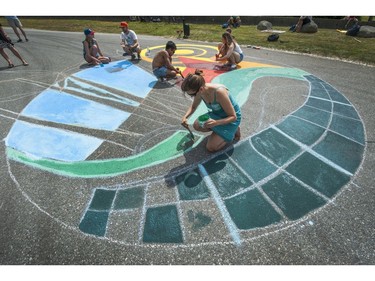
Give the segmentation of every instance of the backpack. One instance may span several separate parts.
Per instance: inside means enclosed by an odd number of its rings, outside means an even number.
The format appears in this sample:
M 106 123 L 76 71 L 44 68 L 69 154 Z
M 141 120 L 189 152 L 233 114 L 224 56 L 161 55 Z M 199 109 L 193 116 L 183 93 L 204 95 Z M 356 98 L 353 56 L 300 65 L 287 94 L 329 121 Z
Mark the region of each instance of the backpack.
M 272 42 L 277 41 L 279 39 L 279 35 L 275 33 L 270 35 L 269 35 L 267 39 L 267 41 Z
M 222 25 L 223 30 L 224 28 L 228 28 L 229 24 L 228 23 L 225 23 L 223 24 Z

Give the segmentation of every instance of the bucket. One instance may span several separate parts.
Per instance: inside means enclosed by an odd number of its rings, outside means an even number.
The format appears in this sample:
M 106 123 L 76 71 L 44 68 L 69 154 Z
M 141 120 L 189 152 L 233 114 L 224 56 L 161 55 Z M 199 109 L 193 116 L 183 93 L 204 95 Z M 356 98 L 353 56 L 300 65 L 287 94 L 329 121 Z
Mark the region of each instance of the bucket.
M 204 125 L 210 118 L 208 114 L 204 114 L 200 116 L 199 115 L 198 120 L 199 126 L 202 128 L 204 128 Z

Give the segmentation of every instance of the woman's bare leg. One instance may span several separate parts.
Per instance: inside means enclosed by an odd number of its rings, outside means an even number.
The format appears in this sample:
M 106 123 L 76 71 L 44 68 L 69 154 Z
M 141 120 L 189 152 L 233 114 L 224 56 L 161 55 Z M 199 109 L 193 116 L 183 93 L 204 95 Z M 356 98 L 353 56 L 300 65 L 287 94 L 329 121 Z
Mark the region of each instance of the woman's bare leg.
M 8 63 L 9 65 L 9 67 L 13 67 L 14 66 L 12 61 L 11 61 L 9 57 L 5 52 L 3 48 L 0 48 L 0 53 Z
M 208 137 L 207 145 L 206 143 L 206 149 L 210 152 L 215 152 L 220 150 L 227 144 L 219 135 L 214 132 Z
M 236 141 L 240 140 L 241 136 L 241 134 L 240 127 L 238 127 L 236 132 L 235 135 L 234 140 Z
M 13 48 L 9 48 L 16 57 L 20 59 L 23 64 L 23 65 L 27 66 L 28 64 L 22 57 L 16 48 L 12 47 Z

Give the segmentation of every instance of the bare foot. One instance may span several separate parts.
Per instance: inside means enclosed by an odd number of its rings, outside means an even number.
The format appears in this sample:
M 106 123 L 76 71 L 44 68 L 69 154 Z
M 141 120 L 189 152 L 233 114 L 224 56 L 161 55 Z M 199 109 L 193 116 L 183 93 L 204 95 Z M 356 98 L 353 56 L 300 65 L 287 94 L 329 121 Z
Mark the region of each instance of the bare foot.
M 240 128 L 239 126 L 235 134 L 234 140 L 236 141 L 240 140 L 241 136 Z
M 28 66 L 29 65 L 25 60 L 23 63 L 24 66 Z

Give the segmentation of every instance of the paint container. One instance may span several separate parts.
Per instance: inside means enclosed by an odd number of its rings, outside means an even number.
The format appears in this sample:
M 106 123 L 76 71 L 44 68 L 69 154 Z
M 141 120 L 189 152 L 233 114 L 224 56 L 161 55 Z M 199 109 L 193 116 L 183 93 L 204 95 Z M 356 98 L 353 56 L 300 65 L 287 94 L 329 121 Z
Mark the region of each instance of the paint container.
M 202 128 L 204 128 L 205 123 L 210 119 L 209 115 L 208 114 L 204 114 L 200 116 L 199 115 L 198 120 L 199 126 Z

